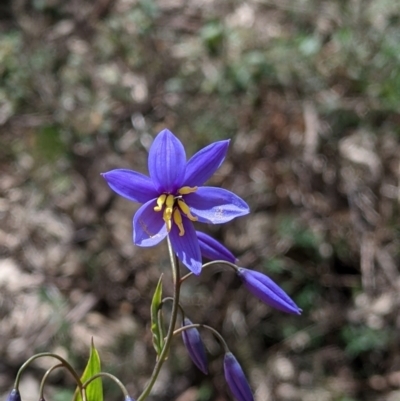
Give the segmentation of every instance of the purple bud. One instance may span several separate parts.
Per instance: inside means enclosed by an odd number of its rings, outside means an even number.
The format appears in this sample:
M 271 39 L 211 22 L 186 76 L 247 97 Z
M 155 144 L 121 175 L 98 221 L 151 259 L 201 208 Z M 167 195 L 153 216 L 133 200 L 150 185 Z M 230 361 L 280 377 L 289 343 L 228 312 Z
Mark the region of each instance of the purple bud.
M 294 302 L 277 284 L 264 274 L 243 268 L 238 268 L 237 273 L 243 282 L 246 288 L 255 296 L 268 305 L 287 313 L 300 315 L 302 311 Z
M 191 328 L 183 331 L 182 332 L 183 341 L 186 347 L 190 357 L 195 365 L 205 374 L 208 374 L 207 361 L 205 349 L 200 336 L 199 331 L 195 328 Z M 183 326 L 187 326 L 193 324 L 189 319 L 185 318 L 183 322 Z
M 6 400 L 7 401 L 21 401 L 21 399 L 19 391 L 17 389 L 13 389 L 8 396 Z
M 202 232 L 196 231 L 196 233 L 199 243 L 201 253 L 204 258 L 211 260 L 224 260 L 235 264 L 236 259 L 234 255 L 225 247 L 217 241 L 208 235 Z
M 225 378 L 231 391 L 238 401 L 254 401 L 253 395 L 248 382 L 240 365 L 235 357 L 231 352 L 227 352 L 224 357 L 224 368 Z
M 128 395 L 126 396 L 124 401 L 136 401 L 133 399 Z

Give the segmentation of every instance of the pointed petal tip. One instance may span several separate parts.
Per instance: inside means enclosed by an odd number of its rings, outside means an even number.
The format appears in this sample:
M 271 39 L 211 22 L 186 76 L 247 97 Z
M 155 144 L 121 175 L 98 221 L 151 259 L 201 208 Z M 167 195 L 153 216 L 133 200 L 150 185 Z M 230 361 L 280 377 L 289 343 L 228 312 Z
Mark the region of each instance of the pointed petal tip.
M 154 187 L 153 183 L 150 178 L 138 172 L 127 169 L 115 169 L 107 172 L 101 173 L 102 176 L 113 191 L 119 195 L 129 200 L 140 203 L 144 203 L 158 196 L 158 193 Z
M 249 292 L 266 304 L 283 312 L 291 314 L 300 315 L 302 311 L 283 289 L 265 274 L 240 267 L 236 272 Z
M 201 274 L 202 269 L 201 265 L 200 267 L 196 266 L 193 267 L 188 269 L 195 275 L 198 276 Z
M 229 139 L 224 141 L 218 141 L 210 144 L 193 155 L 188 161 L 186 165 L 185 180 L 184 178 L 185 185 L 192 186 L 201 186 L 210 178 L 221 165 L 225 159 L 229 144 Z
M 183 331 L 182 334 L 183 341 L 188 352 L 190 357 L 199 370 L 206 375 L 208 374 L 208 365 L 205 348 L 203 343 L 201 339 L 199 331 L 195 328 L 191 328 Z M 185 318 L 183 322 L 183 326 L 193 325 L 189 318 Z
M 225 378 L 230 389 L 238 401 L 254 401 L 254 399 L 250 386 L 244 373 L 239 363 L 236 358 L 231 352 L 227 352 L 224 357 L 224 368 Z
M 167 129 L 164 129 L 155 137 L 149 151 L 148 164 L 149 173 L 156 188 L 159 192 L 174 193 L 182 186 L 185 172 L 186 160 L 186 155 L 184 147 L 182 143 L 172 132 Z
M 161 130 L 157 135 L 157 136 L 160 135 L 170 135 L 175 136 L 172 132 L 172 131 L 167 128 L 165 128 Z

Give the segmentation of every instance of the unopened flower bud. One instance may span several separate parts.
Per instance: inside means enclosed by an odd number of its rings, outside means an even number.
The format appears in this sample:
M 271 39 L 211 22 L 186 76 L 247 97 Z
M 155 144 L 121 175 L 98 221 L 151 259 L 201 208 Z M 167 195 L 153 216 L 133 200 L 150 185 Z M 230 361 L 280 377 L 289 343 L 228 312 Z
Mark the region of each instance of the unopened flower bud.
M 189 355 L 193 362 L 204 374 L 208 374 L 207 361 L 205 349 L 198 330 L 195 328 L 190 328 L 182 331 L 182 338 Z M 189 319 L 185 318 L 183 322 L 183 326 L 187 326 L 193 324 Z
M 226 352 L 224 359 L 224 368 L 225 378 L 230 389 L 233 394 L 238 401 L 254 401 L 254 398 L 248 382 L 242 369 L 239 363 L 235 357 L 231 352 Z
M 136 401 L 128 395 L 126 396 L 124 401 Z
M 19 392 L 18 389 L 13 389 L 8 396 L 6 400 L 7 401 L 21 401 L 21 397 Z
M 243 268 L 238 268 L 237 273 L 247 289 L 264 303 L 284 312 L 299 315 L 301 314 L 301 310 L 287 294 L 272 280 L 267 276 L 262 273 Z
M 225 247 L 217 241 L 208 235 L 196 230 L 196 233 L 199 243 L 201 253 L 204 258 L 211 260 L 224 260 L 229 262 L 234 263 L 236 260 L 235 256 Z

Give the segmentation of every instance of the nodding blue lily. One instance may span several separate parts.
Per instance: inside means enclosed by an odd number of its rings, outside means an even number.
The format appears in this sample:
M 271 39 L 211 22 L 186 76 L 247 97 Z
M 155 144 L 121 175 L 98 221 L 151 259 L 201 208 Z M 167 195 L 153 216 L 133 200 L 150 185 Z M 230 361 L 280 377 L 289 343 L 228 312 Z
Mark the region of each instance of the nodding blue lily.
M 19 392 L 17 388 L 16 390 L 15 387 L 9 394 L 6 400 L 7 401 L 21 401 L 21 397 Z
M 236 267 L 236 272 L 238 276 L 242 281 L 245 287 L 256 297 L 266 304 L 284 312 L 299 315 L 301 314 L 301 310 L 279 285 L 266 275 L 262 273 L 241 267 Z M 211 237 L 206 234 L 197 231 L 196 234 L 198 238 L 202 255 L 205 258 L 213 260 L 224 260 L 234 264 L 237 260 L 235 257 L 227 248 Z
M 268 305 L 287 313 L 300 315 L 302 311 L 286 293 L 283 289 L 282 289 L 271 279 L 267 276 L 259 272 L 239 267 L 236 272 L 246 288 L 255 296 Z
M 187 161 L 184 147 L 177 137 L 169 130 L 165 129 L 156 136 L 149 150 L 148 167 L 150 177 L 135 171 L 123 169 L 117 169 L 102 174 L 111 189 L 124 198 L 142 204 L 133 219 L 133 242 L 139 246 L 148 247 L 156 245 L 168 235 L 173 248 L 179 259 L 195 274 L 201 274 L 201 253 L 193 222 L 217 224 L 225 223 L 235 218 L 249 213 L 249 207 L 241 198 L 227 190 L 203 185 L 214 173 L 220 166 L 225 158 L 229 143 L 229 140 L 215 142 L 200 150 Z
M 207 360 L 206 355 L 205 349 L 198 330 L 195 328 L 192 328 L 182 331 L 182 336 L 185 346 L 188 351 L 189 355 L 193 362 L 204 374 L 208 374 Z M 183 322 L 183 326 L 188 326 L 193 323 L 186 317 Z
M 224 357 L 224 368 L 225 378 L 230 389 L 233 394 L 238 401 L 254 401 L 254 398 L 251 389 L 243 371 L 239 363 L 235 357 L 231 352 L 227 352 Z

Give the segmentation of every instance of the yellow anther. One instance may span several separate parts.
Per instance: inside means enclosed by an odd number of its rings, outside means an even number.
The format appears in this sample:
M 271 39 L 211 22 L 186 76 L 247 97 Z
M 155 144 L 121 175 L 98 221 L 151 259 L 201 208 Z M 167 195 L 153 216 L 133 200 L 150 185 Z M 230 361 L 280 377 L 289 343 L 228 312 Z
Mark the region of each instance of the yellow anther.
M 161 211 L 167 197 L 167 195 L 165 194 L 163 194 L 159 196 L 157 200 L 157 206 L 154 207 L 154 211 Z
M 164 209 L 163 216 L 163 220 L 165 221 L 168 233 L 169 232 L 170 232 L 172 225 L 171 214 L 173 213 L 168 213 L 167 209 Z
M 172 218 L 173 208 L 175 200 L 173 195 L 167 195 L 166 198 L 165 202 L 165 206 L 166 206 L 163 213 L 163 220 L 165 221 L 167 228 L 168 233 L 171 229 L 172 225 L 171 216 Z
M 198 188 L 197 186 L 195 187 L 184 186 L 178 190 L 178 193 L 181 195 L 185 195 L 196 192 Z
M 192 215 L 188 206 L 183 200 L 179 199 L 177 201 L 179 207 L 187 218 L 192 221 L 197 221 L 198 219 L 198 218 Z
M 165 212 L 168 219 L 171 219 L 173 208 L 175 200 L 173 195 L 168 195 L 166 199 L 165 205 L 166 204 Z
M 178 208 L 176 208 L 173 213 L 173 218 L 174 222 L 178 227 L 180 231 L 179 234 L 179 236 L 183 236 L 185 232 L 182 221 L 182 217 Z

